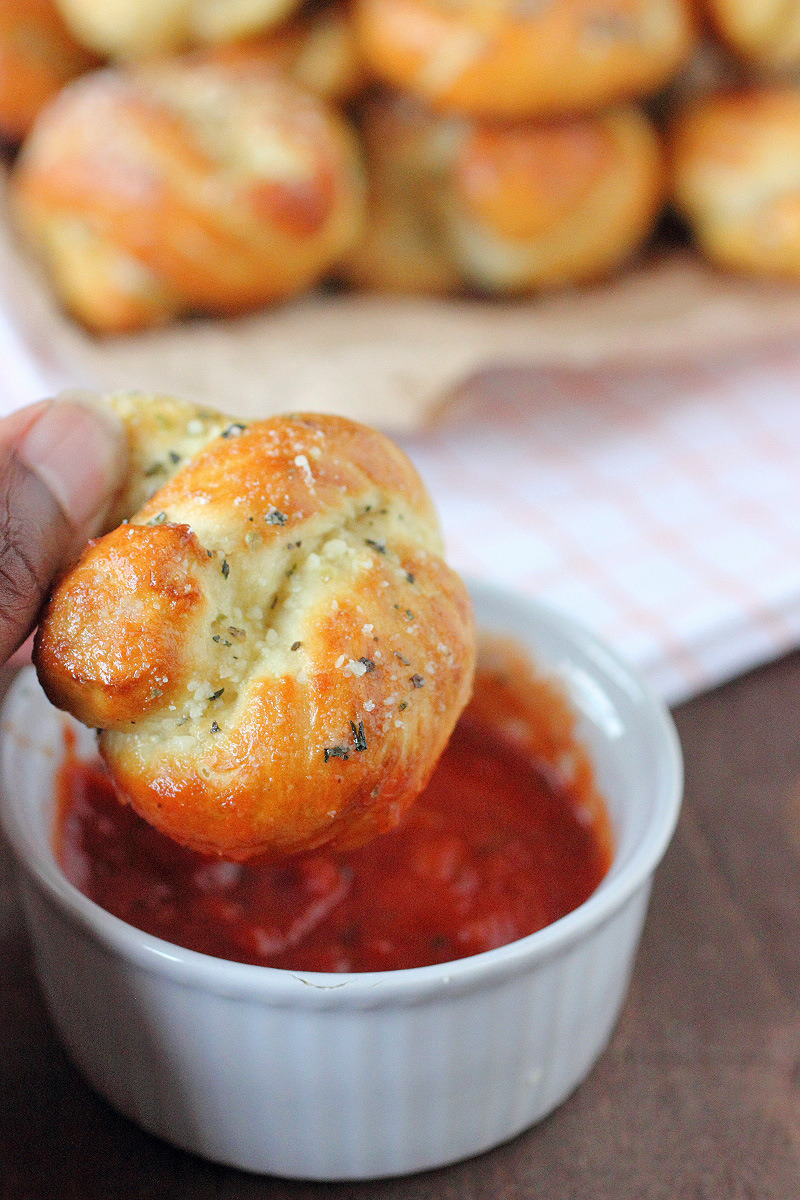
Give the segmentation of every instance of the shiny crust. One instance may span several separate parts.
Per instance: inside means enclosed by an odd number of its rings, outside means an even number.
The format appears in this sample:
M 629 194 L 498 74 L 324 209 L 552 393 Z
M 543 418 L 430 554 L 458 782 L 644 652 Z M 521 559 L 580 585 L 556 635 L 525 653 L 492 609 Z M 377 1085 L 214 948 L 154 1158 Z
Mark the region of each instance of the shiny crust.
M 198 43 L 214 44 L 254 35 L 275 25 L 291 14 L 300 0 L 56 0 L 64 19 L 77 39 L 84 45 L 105 56 L 133 61 L 176 52 Z
M 362 180 L 356 142 L 342 119 L 271 69 L 256 65 L 231 67 L 175 61 L 129 71 L 109 70 L 87 76 L 70 86 L 40 118 L 17 163 L 12 180 L 12 197 L 19 224 L 44 263 L 66 307 L 88 327 L 99 332 L 122 332 L 157 324 L 185 312 L 236 313 L 301 292 L 324 275 L 357 237 L 362 213 Z
M 0 136 L 13 142 L 19 141 L 27 134 L 39 112 L 69 80 L 96 65 L 94 57 L 74 41 L 57 12 L 51 0 L 0 0 Z
M 446 209 L 453 247 L 468 280 L 486 291 L 518 294 L 592 280 L 612 271 L 635 252 L 652 231 L 664 194 L 664 165 L 658 137 L 648 119 L 635 108 L 611 110 L 599 116 L 542 125 L 473 128 L 462 143 L 455 163 L 453 188 Z
M 364 121 L 371 192 L 365 235 L 348 261 L 349 276 L 359 284 L 383 290 L 444 294 L 465 286 L 499 294 L 523 294 L 596 278 L 613 269 L 638 249 L 653 227 L 665 191 L 663 156 L 657 135 L 646 117 L 634 108 L 613 109 L 599 116 L 544 123 L 489 124 L 434 116 L 404 98 L 385 98 L 368 108 Z
M 755 65 L 775 69 L 795 68 L 800 66 L 800 2 L 796 0 L 705 0 L 705 5 L 716 32 L 735 52 Z
M 714 97 L 688 109 L 673 125 L 671 143 L 674 203 L 687 219 L 700 246 L 711 260 L 722 266 L 746 272 L 800 281 L 800 89 L 759 89 Z
M 380 78 L 445 111 L 472 116 L 514 118 L 551 116 L 586 111 L 616 101 L 647 95 L 664 85 L 687 58 L 696 35 L 690 9 L 685 0 L 562 0 L 544 4 L 520 0 L 512 7 L 482 4 L 479 0 L 357 0 L 357 28 L 366 60 Z
M 354 98 L 364 87 L 366 79 L 350 10 L 344 3 L 334 3 L 312 14 L 291 22 L 272 32 L 255 39 L 225 44 L 205 53 L 208 59 L 233 65 L 255 62 L 276 67 L 288 75 L 300 86 L 329 102 L 344 103 Z
M 379 433 L 340 418 L 297 415 L 228 428 L 183 464 L 130 521 L 91 545 L 52 595 L 36 637 L 35 663 L 50 700 L 102 731 L 99 746 L 119 792 L 152 824 L 182 843 L 232 859 L 289 854 L 323 844 L 351 847 L 392 826 L 425 784 L 469 695 L 474 664 L 474 631 L 469 601 L 462 583 L 444 563 L 436 517 L 420 480 L 404 455 Z

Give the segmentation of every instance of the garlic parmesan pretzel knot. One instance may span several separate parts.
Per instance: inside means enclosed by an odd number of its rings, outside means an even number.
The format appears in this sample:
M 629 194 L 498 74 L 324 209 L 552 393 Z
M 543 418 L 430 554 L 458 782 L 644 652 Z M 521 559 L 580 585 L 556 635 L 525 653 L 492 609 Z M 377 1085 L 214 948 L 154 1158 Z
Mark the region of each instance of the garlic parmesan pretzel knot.
M 232 315 L 287 298 L 317 283 L 352 245 L 361 230 L 363 181 L 357 143 L 345 120 L 268 65 L 251 58 L 242 62 L 163 61 L 138 68 L 95 71 L 72 84 L 41 114 L 14 167 L 10 190 L 14 212 L 22 233 L 41 260 L 66 309 L 96 333 L 122 333 L 150 327 L 189 313 Z
M 309 415 L 277 417 L 246 425 L 168 399 L 120 396 L 110 401 L 128 428 L 133 467 L 130 486 L 115 515 L 141 502 L 132 519 L 93 543 L 54 591 L 36 637 L 35 663 L 49 699 L 100 732 L 99 747 L 120 796 L 156 827 L 183 844 L 233 860 L 286 855 L 326 843 L 348 849 L 393 826 L 425 784 L 470 693 L 474 659 L 474 626 L 466 589 L 444 562 L 436 515 L 420 480 L 406 457 L 380 433 L 338 417 Z M 142 504 L 143 492 L 155 482 L 160 487 Z

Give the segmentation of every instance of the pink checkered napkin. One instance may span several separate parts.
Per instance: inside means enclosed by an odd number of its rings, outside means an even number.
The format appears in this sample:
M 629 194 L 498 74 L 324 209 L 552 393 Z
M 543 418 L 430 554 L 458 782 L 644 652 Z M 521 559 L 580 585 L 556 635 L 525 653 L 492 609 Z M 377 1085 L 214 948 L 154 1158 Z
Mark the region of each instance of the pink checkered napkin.
M 598 373 L 496 374 L 464 418 L 430 435 L 405 442 L 440 508 L 452 562 L 464 572 L 484 576 L 556 605 L 590 625 L 634 664 L 664 698 L 674 703 L 800 644 L 800 353 L 785 353 L 755 362 L 655 373 L 636 370 Z
M 434 433 L 405 440 L 440 509 L 452 561 L 461 570 L 511 586 L 569 611 L 617 647 L 668 701 L 678 701 L 800 644 L 800 353 L 782 353 L 754 362 L 660 372 L 495 374 L 463 416 Z M 52 392 L 56 384 L 39 376 L 0 317 L 0 413 Z

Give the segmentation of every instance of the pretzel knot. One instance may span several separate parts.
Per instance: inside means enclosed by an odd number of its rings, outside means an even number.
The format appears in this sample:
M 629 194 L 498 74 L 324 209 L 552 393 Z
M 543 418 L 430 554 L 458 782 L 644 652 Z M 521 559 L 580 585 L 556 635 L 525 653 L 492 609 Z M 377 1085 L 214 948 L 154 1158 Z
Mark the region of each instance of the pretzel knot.
M 17 221 L 68 310 L 90 329 L 102 333 L 129 331 L 159 324 L 186 313 L 234 314 L 302 292 L 328 273 L 360 233 L 363 185 L 357 145 L 345 120 L 268 65 L 251 59 L 238 63 L 177 61 L 91 73 L 69 86 L 41 116 L 13 170 L 11 196 Z
M 474 661 L 474 632 L 469 600 L 461 580 L 445 565 L 435 512 L 418 476 L 404 455 L 381 434 L 342 418 L 308 415 L 280 417 L 245 425 L 168 401 L 121 396 L 112 402 L 129 427 L 133 472 L 122 506 L 154 479 L 162 484 L 129 521 L 91 544 L 53 593 L 36 636 L 35 660 L 43 687 L 53 702 L 100 731 L 99 747 L 119 793 L 153 825 L 184 844 L 231 859 L 285 855 L 326 843 L 350 848 L 391 827 L 424 786 L 469 695 Z

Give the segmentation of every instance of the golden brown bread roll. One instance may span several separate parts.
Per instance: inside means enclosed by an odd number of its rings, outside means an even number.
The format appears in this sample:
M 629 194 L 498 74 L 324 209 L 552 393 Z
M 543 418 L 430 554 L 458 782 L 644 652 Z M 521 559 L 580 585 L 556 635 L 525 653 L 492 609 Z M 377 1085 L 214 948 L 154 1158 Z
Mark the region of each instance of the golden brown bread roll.
M 348 259 L 350 276 L 362 285 L 393 291 L 446 293 L 463 284 L 496 294 L 522 294 L 592 279 L 607 273 L 632 254 L 652 230 L 664 190 L 662 154 L 656 133 L 644 115 L 634 108 L 613 109 L 597 116 L 542 123 L 491 124 L 431 116 L 403 99 L 387 98 L 367 109 L 364 122 L 372 189 L 366 234 Z
M 674 204 L 688 221 L 699 244 L 711 260 L 724 267 L 771 276 L 800 280 L 800 89 L 758 89 L 711 97 L 685 111 L 673 125 L 671 144 Z
M 270 33 L 254 39 L 229 43 L 205 52 L 207 59 L 231 64 L 266 63 L 277 67 L 310 92 L 330 102 L 341 103 L 351 100 L 364 86 L 365 74 L 358 46 L 351 12 L 343 3 L 336 3 L 295 20 Z
M 131 519 L 88 547 L 77 565 L 55 589 L 37 634 L 34 661 L 50 700 L 101 731 L 99 747 L 120 795 L 155 826 L 184 844 L 232 859 L 288 854 L 326 843 L 349 848 L 392 826 L 423 787 L 470 693 L 475 636 L 468 596 L 458 577 L 444 564 L 438 522 L 423 485 L 406 457 L 382 435 L 340 417 L 299 415 L 241 424 L 154 398 L 125 396 L 113 404 L 130 430 L 135 472 L 128 495 L 138 497 L 151 480 L 174 472 Z M 151 445 L 149 437 L 163 412 L 164 424 Z M 198 439 L 204 448 L 187 459 Z
M 521 293 L 595 279 L 614 269 L 639 247 L 652 230 L 663 196 L 663 162 L 657 134 L 644 115 L 634 108 L 612 109 L 596 117 L 520 127 L 474 127 L 464 140 L 455 163 L 453 193 L 448 197 L 447 218 L 457 256 L 468 278 L 482 289 L 500 293 Z
M 445 295 L 459 290 L 465 282 L 449 242 L 443 211 L 443 198 L 450 184 L 452 161 L 463 132 L 459 122 L 436 117 L 408 97 L 396 95 L 370 99 L 361 110 L 361 130 L 366 152 L 368 184 L 367 214 L 362 235 L 347 258 L 344 270 L 349 280 L 360 287 L 381 292 L 426 295 Z
M 12 201 L 21 228 L 44 263 L 65 306 L 88 327 L 99 332 L 120 332 L 146 327 L 187 312 L 235 313 L 286 297 L 311 286 L 340 258 L 357 236 L 362 216 L 362 177 L 356 142 L 342 119 L 269 68 L 202 64 L 174 61 L 128 71 L 109 70 L 88 75 L 69 87 L 40 117 L 16 165 L 12 180 Z
M 279 23 L 297 7 L 299 0 L 56 0 L 62 15 L 75 36 L 83 45 L 105 56 L 126 60 L 137 60 L 178 51 L 197 43 L 219 43 L 254 35 Z
M 505 118 L 547 117 L 585 111 L 620 100 L 649 94 L 665 84 L 687 58 L 695 36 L 689 5 L 683 0 L 554 0 L 545 4 L 520 2 L 514 5 L 484 0 L 357 0 L 356 17 L 364 57 L 378 77 L 444 111 L 473 116 Z
M 38 113 L 69 80 L 96 65 L 95 58 L 74 41 L 54 7 L 53 0 L 0 0 L 0 136 L 14 142 L 21 140 L 28 132 Z
M 754 65 L 772 69 L 783 70 L 800 66 L 800 0 L 705 0 L 705 6 L 717 33 L 735 51 Z

